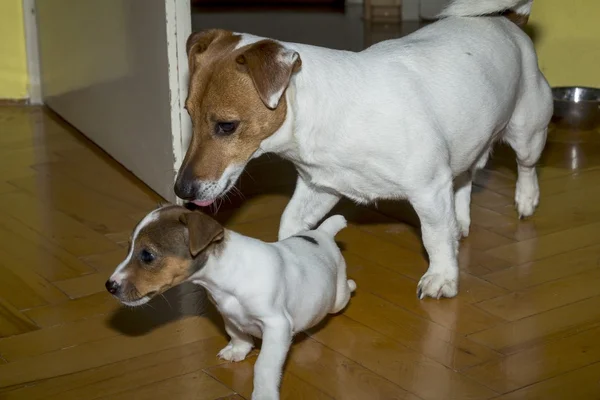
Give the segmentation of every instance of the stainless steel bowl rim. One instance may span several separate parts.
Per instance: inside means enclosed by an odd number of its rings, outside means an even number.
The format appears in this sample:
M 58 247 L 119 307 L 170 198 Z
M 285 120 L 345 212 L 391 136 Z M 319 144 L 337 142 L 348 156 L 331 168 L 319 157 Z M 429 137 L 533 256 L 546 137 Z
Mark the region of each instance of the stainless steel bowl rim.
M 585 86 L 562 86 L 558 87 L 552 87 L 553 99 L 555 102 L 570 103 L 574 104 L 589 103 L 600 103 L 600 88 L 589 87 Z M 579 89 L 598 93 L 598 98 L 594 99 L 584 99 L 576 101 L 572 99 L 565 99 L 556 97 L 556 93 L 562 91 L 570 90 L 574 90 Z

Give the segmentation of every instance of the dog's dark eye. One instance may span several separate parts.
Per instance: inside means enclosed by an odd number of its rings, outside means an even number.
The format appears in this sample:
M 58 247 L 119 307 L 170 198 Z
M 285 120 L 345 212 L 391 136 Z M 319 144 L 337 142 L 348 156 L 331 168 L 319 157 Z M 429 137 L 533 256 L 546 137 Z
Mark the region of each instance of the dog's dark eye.
M 145 249 L 143 249 L 140 253 L 140 259 L 143 263 L 150 264 L 153 260 L 154 262 L 155 257 L 152 253 Z
M 232 122 L 219 122 L 216 124 L 215 133 L 218 136 L 227 136 L 233 134 L 237 128 L 239 122 L 235 121 L 230 121 Z

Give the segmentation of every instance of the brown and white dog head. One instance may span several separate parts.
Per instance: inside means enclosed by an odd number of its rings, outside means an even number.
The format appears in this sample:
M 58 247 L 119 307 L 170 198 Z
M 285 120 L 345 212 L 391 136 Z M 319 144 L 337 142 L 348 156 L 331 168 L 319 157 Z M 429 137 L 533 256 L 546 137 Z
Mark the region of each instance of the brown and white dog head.
M 132 235 L 126 259 L 118 266 L 106 283 L 106 289 L 124 304 L 131 306 L 143 305 L 156 295 L 187 280 L 204 267 L 209 257 L 223 245 L 224 237 L 224 229 L 217 221 L 198 211 L 190 211 L 180 206 L 168 205 L 153 211 L 143 218 L 136 227 Z
M 190 74 L 189 89 L 186 107 L 192 121 L 193 133 L 190 145 L 178 174 L 174 189 L 179 198 L 194 201 L 199 205 L 209 204 L 232 187 L 248 162 L 256 153 L 262 141 L 275 133 L 285 120 L 287 107 L 284 94 L 293 74 L 301 65 L 299 54 L 272 40 L 259 40 L 253 43 L 241 46 L 242 36 L 223 30 L 209 30 L 192 34 L 187 41 Z

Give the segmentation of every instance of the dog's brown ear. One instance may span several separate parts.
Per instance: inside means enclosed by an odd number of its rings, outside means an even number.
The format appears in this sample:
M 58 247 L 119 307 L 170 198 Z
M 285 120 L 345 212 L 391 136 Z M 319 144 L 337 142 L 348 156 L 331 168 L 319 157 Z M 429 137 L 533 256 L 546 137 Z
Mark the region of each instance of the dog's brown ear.
M 224 234 L 224 230 L 221 224 L 208 216 L 200 212 L 192 212 L 183 214 L 178 218 L 183 224 L 187 226 L 190 253 L 194 258 L 211 244 L 222 239 Z
M 192 33 L 188 38 L 186 44 L 186 50 L 188 58 L 190 74 L 193 73 L 194 67 L 195 67 L 196 57 L 206 51 L 211 44 L 219 37 L 227 33 L 226 31 L 219 29 L 208 29 Z
M 201 31 L 193 32 L 188 38 L 186 44 L 186 51 L 188 56 L 204 52 L 217 37 L 225 31 L 218 29 L 209 29 Z
M 301 60 L 299 54 L 293 50 L 287 49 L 280 44 L 271 40 L 263 40 L 252 45 L 235 59 L 239 65 L 246 67 L 247 71 L 251 77 L 254 85 L 263 103 L 270 109 L 275 109 L 278 105 L 282 96 L 290 81 L 292 74 L 300 68 L 301 64 Z

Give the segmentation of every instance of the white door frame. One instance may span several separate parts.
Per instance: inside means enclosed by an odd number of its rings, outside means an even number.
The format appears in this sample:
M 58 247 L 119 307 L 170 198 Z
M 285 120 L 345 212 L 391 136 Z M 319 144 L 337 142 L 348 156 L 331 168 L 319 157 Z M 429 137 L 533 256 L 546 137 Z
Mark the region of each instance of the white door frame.
M 40 65 L 38 45 L 38 38 L 35 0 L 22 0 L 23 15 L 24 21 L 24 28 L 26 51 L 28 75 L 28 103 L 34 105 L 39 105 L 43 104 L 43 99 L 41 91 L 41 82 Z
M 188 90 L 189 70 L 186 48 L 187 39 L 191 33 L 191 7 L 190 0 L 165 0 L 166 4 L 169 69 L 169 77 L 171 92 L 171 116 L 175 162 L 174 169 L 178 170 L 184 158 L 191 136 L 192 128 L 190 119 L 184 108 Z

